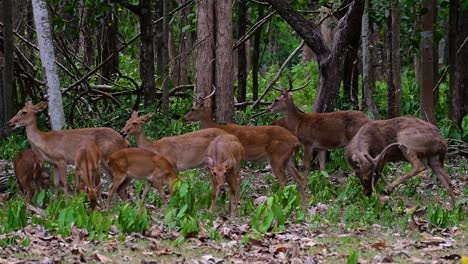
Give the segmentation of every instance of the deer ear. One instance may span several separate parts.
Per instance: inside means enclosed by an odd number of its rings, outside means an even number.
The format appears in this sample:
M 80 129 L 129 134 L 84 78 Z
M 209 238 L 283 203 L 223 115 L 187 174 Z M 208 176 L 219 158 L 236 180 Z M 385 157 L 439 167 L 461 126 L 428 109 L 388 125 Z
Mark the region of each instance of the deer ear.
M 138 112 L 136 111 L 132 111 L 131 116 L 131 118 L 134 118 L 138 117 Z
M 100 191 L 101 190 L 103 186 L 103 182 L 102 181 L 96 186 L 95 190 L 96 188 L 96 191 Z
M 207 157 L 205 161 L 206 164 L 208 168 L 210 168 L 214 166 L 214 161 L 211 157 Z
M 147 114 L 142 116 L 141 115 L 140 120 L 143 122 L 149 122 L 151 120 L 152 114 Z
M 354 165 L 355 166 L 359 168 L 360 166 L 360 161 L 356 154 L 353 154 L 352 157 L 352 161 Z
M 46 109 L 48 105 L 48 101 L 42 101 L 32 107 L 34 107 L 34 110 L 33 111 L 37 113 L 38 112 L 40 112 Z

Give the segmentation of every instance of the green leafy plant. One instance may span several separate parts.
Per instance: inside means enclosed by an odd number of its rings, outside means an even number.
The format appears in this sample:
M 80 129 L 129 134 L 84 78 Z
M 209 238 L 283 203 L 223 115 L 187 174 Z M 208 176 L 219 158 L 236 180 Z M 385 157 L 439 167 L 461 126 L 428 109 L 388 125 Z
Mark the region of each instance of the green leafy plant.
M 146 209 L 143 202 L 138 202 L 135 206 L 128 203 L 124 204 L 120 209 L 117 221 L 119 228 L 122 232 L 127 234 L 133 232 L 144 233 L 142 232 L 146 231 L 149 225 L 149 217 Z M 93 217 L 99 217 L 97 214 Z
M 4 225 L 0 225 L 0 233 L 6 233 L 14 231 L 22 228 L 27 225 L 27 214 L 25 202 L 21 200 L 17 200 L 8 205 L 6 212 L 0 213 L 0 219 L 3 224 Z
M 437 227 L 444 228 L 457 225 L 462 220 L 466 217 L 462 205 L 457 205 L 454 209 L 450 210 L 443 208 L 437 205 L 430 205 L 427 210 L 427 214 L 428 220 L 430 224 Z

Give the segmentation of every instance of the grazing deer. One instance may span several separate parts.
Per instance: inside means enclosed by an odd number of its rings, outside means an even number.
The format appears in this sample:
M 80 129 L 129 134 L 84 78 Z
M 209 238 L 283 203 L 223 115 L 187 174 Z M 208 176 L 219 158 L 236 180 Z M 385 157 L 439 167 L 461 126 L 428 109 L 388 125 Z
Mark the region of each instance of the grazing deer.
M 58 192 L 58 188 L 61 183 L 64 188 L 64 193 L 67 194 L 66 164 L 73 164 L 76 152 L 81 142 L 86 141 L 92 141 L 97 145 L 103 162 L 102 164 L 105 170 L 109 172 L 107 161 L 112 153 L 120 149 L 128 147 L 128 144 L 117 132 L 110 128 L 88 128 L 65 130 L 56 130 L 45 132 L 40 131 L 37 127 L 36 120 L 36 114 L 44 110 L 47 106 L 47 102 L 45 101 L 33 105 L 30 101 L 7 123 L 12 127 L 16 128 L 21 127 L 25 127 L 28 140 L 33 147 L 38 151 L 43 159 L 51 163 L 55 168 L 55 175 L 54 179 L 55 191 L 56 196 Z
M 140 148 L 126 148 L 118 151 L 112 154 L 109 161 L 109 165 L 111 169 L 113 177 L 112 187 L 111 188 L 108 195 L 107 208 L 109 208 L 113 195 L 129 177 L 139 179 L 145 179 L 148 181 L 143 191 L 142 200 L 144 200 L 151 186 L 155 187 L 157 189 L 165 203 L 167 206 L 167 201 L 163 187 L 163 185 L 168 185 L 169 189 L 169 196 L 172 192 L 172 188 L 173 184 L 177 178 L 176 172 L 169 162 L 163 157 L 151 151 Z
M 49 185 L 49 181 L 50 173 L 47 169 L 43 168 L 43 161 L 40 155 L 33 149 L 26 149 L 18 152 L 15 158 L 14 163 L 14 168 L 16 179 L 21 190 L 26 196 L 27 202 L 29 203 L 33 197 L 36 191 L 43 189 L 47 189 Z
M 348 162 L 351 167 L 360 180 L 366 195 L 371 195 L 375 188 L 375 185 L 380 176 L 382 169 L 387 161 L 408 161 L 412 166 L 411 171 L 397 179 L 388 186 L 385 192 L 389 194 L 399 185 L 403 183 L 411 177 L 415 176 L 429 167 L 437 176 L 450 195 L 454 205 L 456 198 L 453 189 L 447 174 L 444 169 L 444 161 L 447 150 L 447 146 L 445 141 L 439 133 L 438 129 L 430 123 L 414 117 L 406 116 L 380 121 L 373 121 L 363 126 L 355 136 L 347 147 L 345 155 Z
M 102 186 L 102 182 L 100 180 L 100 153 L 97 145 L 92 141 L 83 141 L 79 146 L 76 152 L 74 160 L 75 168 L 75 178 L 76 189 L 78 189 L 80 185 L 80 181 L 84 181 L 85 189 L 84 187 L 91 208 L 94 210 L 98 204 L 98 200 Z
M 285 114 L 283 126 L 284 125 L 297 136 L 299 140 L 304 146 L 304 174 L 307 178 L 311 171 L 311 165 L 313 150 L 317 149 L 319 153 L 319 162 L 320 170 L 325 170 L 326 150 L 347 146 L 353 137 L 363 125 L 371 121 L 364 113 L 351 110 L 328 113 L 303 113 L 294 105 L 292 94 L 283 89 L 281 94 L 273 103 L 269 108 L 271 112 L 284 112 Z
M 145 135 L 143 129 L 143 124 L 150 121 L 152 115 L 148 114 L 139 117 L 137 112 L 134 111 L 124 127 L 122 128 L 120 133 L 125 137 L 130 136 L 135 136 L 138 147 L 152 151 L 166 158 L 173 167 L 178 171 L 182 171 L 203 166 L 207 149 L 212 140 L 218 136 L 226 133 L 222 130 L 218 129 L 205 129 L 177 136 L 165 137 L 158 140 L 150 141 Z
M 207 166 L 210 171 L 211 176 L 212 198 L 210 211 L 213 213 L 219 193 L 225 191 L 226 183 L 228 184 L 230 191 L 229 213 L 231 214 L 233 211 L 237 212 L 237 207 L 240 200 L 240 178 L 239 174 L 240 170 L 240 163 L 241 159 L 244 154 L 244 148 L 235 135 L 225 134 L 217 137 L 211 142 L 207 150 L 206 163 Z
M 183 117 L 188 121 L 201 121 L 201 128 L 218 128 L 236 136 L 244 147 L 244 153 L 243 160 L 250 161 L 268 161 L 279 183 L 282 188 L 286 183 L 286 178 L 284 174 L 285 166 L 289 173 L 295 180 L 298 183 L 301 194 L 305 197 L 306 182 L 299 174 L 294 163 L 294 157 L 300 145 L 299 141 L 293 134 L 283 127 L 275 126 L 243 126 L 235 124 L 228 124 L 224 125 L 218 124 L 212 119 L 212 114 L 211 109 L 205 107 L 202 101 L 196 102 L 192 110 Z

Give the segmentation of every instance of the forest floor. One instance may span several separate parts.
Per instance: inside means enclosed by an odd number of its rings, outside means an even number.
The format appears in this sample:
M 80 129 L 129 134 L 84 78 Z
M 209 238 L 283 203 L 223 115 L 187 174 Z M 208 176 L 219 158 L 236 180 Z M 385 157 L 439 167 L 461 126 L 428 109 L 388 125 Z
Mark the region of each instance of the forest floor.
M 460 221 L 444 228 L 433 225 L 429 220 L 429 208 L 436 203 L 442 208 L 448 207 L 446 194 L 434 182 L 434 177 L 427 173 L 398 189 L 389 197 L 380 198 L 389 205 L 392 219 L 384 219 L 385 212 L 377 213 L 375 222 L 369 221 L 360 221 L 361 213 L 363 219 L 369 212 L 364 208 L 354 208 L 353 204 L 341 202 L 342 206 L 337 206 L 339 193 L 325 202 L 315 202 L 308 204 L 304 210 L 306 217 L 300 221 L 289 220 L 284 227 L 270 230 L 264 234 L 252 233 L 251 215 L 242 215 L 238 217 L 216 216 L 213 221 L 213 227 L 219 235 L 216 239 L 210 238 L 210 231 L 199 222 L 200 231 L 180 242 L 180 230 L 167 227 L 164 221 L 164 211 L 151 204 L 145 204 L 151 216 L 151 228 L 143 234 L 135 233 L 126 236 L 120 234 L 116 227 L 112 228 L 107 240 L 88 240 L 88 230 L 73 227 L 70 236 L 64 237 L 58 234 L 48 232 L 41 225 L 30 225 L 20 230 L 5 234 L 0 234 L 0 241 L 10 241 L 3 244 L 0 250 L 0 263 L 215 263 L 460 263 L 463 256 L 468 256 L 468 238 L 467 195 L 468 191 L 467 160 L 463 159 L 450 164 L 447 169 L 462 201 L 462 216 Z M 251 189 L 263 190 L 267 188 L 264 179 L 271 180 L 271 174 L 251 170 L 243 171 L 243 179 L 248 181 Z M 342 186 L 350 179 L 345 172 L 336 171 L 330 174 L 328 179 L 333 185 Z M 260 191 L 244 194 L 244 199 L 253 199 L 256 206 L 265 197 Z M 392 168 L 390 175 L 405 169 L 402 164 Z M 450 217 L 450 211 L 447 215 L 435 215 L 435 217 Z M 221 214 L 226 215 L 225 209 L 220 209 Z M 26 237 L 29 243 L 21 245 Z M 30 205 L 29 210 L 39 210 Z

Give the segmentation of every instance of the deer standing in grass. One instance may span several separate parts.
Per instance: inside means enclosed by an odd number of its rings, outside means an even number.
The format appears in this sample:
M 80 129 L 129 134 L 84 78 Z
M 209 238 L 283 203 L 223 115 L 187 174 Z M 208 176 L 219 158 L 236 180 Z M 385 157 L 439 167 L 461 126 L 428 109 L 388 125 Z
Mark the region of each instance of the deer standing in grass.
M 397 186 L 403 183 L 410 178 L 417 175 L 428 167 L 432 170 L 439 179 L 442 184 L 447 190 L 452 200 L 452 205 L 457 200 L 448 176 L 444 169 L 444 161 L 447 150 L 447 146 L 445 141 L 439 133 L 438 129 L 430 123 L 414 117 L 406 116 L 385 120 L 371 122 L 363 126 L 355 136 L 347 147 L 345 155 L 349 164 L 362 184 L 365 194 L 370 196 L 375 189 L 375 185 L 380 177 L 383 168 L 386 162 L 391 161 L 407 161 L 412 165 L 412 169 L 408 173 L 392 182 L 385 190 L 386 194 L 390 194 Z
M 16 178 L 19 186 L 22 192 L 26 195 L 26 199 L 28 203 L 31 201 L 36 191 L 43 189 L 48 189 L 49 183 L 50 171 L 43 167 L 43 161 L 41 157 L 37 151 L 30 149 L 26 149 L 18 152 L 15 158 L 14 163 L 14 169 Z
M 28 140 L 33 147 L 39 152 L 41 157 L 52 164 L 55 168 L 55 175 L 54 180 L 55 190 L 55 195 L 57 195 L 60 183 L 64 188 L 64 193 L 68 194 L 67 185 L 66 165 L 74 163 L 76 152 L 81 142 L 86 141 L 93 141 L 97 146 L 100 153 L 104 169 L 109 172 L 107 162 L 111 154 L 120 149 L 128 147 L 128 143 L 117 132 L 110 128 L 88 128 L 65 130 L 55 130 L 46 132 L 40 131 L 37 127 L 36 114 L 44 110 L 47 106 L 47 102 L 45 101 L 33 105 L 30 101 L 7 123 L 12 127 L 16 128 L 21 127 L 25 127 Z
M 304 176 L 308 177 L 311 171 L 311 165 L 313 150 L 316 149 L 319 154 L 319 162 L 320 170 L 325 170 L 326 150 L 344 147 L 348 144 L 361 127 L 371 121 L 364 113 L 357 111 L 351 110 L 328 113 L 303 113 L 295 106 L 292 95 L 287 90 L 283 89 L 281 94 L 273 103 L 269 108 L 271 112 L 281 112 L 285 113 L 284 121 L 277 121 L 276 123 L 287 128 L 297 136 L 299 140 L 304 146 Z
M 173 183 L 177 180 L 177 176 L 176 172 L 169 162 L 163 157 L 149 150 L 138 148 L 126 148 L 118 151 L 112 154 L 109 161 L 109 165 L 111 169 L 113 177 L 112 187 L 111 188 L 108 195 L 107 208 L 109 208 L 113 195 L 121 187 L 124 182 L 129 180 L 129 178 L 146 179 L 147 183 L 143 191 L 142 198 L 143 202 L 152 185 L 158 190 L 165 204 L 167 205 L 167 199 L 162 185 L 168 185 L 169 195 L 171 195 Z
M 203 166 L 207 149 L 212 140 L 218 136 L 226 133 L 222 130 L 218 129 L 203 129 L 198 131 L 192 132 L 177 136 L 165 137 L 157 140 L 151 141 L 145 136 L 143 129 L 143 124 L 150 121 L 152 115 L 148 114 L 139 117 L 137 112 L 133 112 L 130 118 L 120 132 L 124 137 L 131 136 L 135 136 L 138 147 L 152 151 L 166 158 L 173 167 L 178 171 L 182 171 Z
M 280 186 L 284 187 L 287 181 L 284 173 L 285 167 L 297 183 L 301 193 L 305 198 L 306 183 L 303 178 L 299 175 L 294 163 L 294 157 L 300 146 L 298 139 L 293 134 L 283 127 L 275 126 L 243 126 L 235 124 L 228 124 L 224 125 L 218 124 L 212 119 L 212 113 L 210 108 L 204 106 L 203 101 L 197 100 L 192 110 L 183 117 L 188 121 L 201 121 L 201 128 L 219 128 L 237 137 L 243 146 L 245 151 L 243 156 L 243 160 L 248 161 L 268 161 L 273 171 L 273 173 L 277 178 Z
M 228 184 L 230 192 L 229 201 L 229 213 L 237 212 L 237 207 L 240 200 L 240 163 L 241 159 L 244 154 L 244 148 L 235 135 L 225 134 L 217 137 L 211 142 L 207 150 L 206 163 L 211 175 L 212 198 L 210 211 L 213 213 L 216 203 L 216 201 L 220 193 L 225 191 L 226 183 Z
M 94 210 L 98 204 L 98 200 L 102 186 L 102 182 L 100 180 L 100 153 L 97 145 L 92 141 L 85 141 L 81 143 L 76 151 L 76 154 L 74 159 L 75 169 L 75 178 L 76 190 L 78 190 L 80 186 L 80 181 L 83 181 L 85 186 L 84 190 L 85 190 L 91 208 Z

